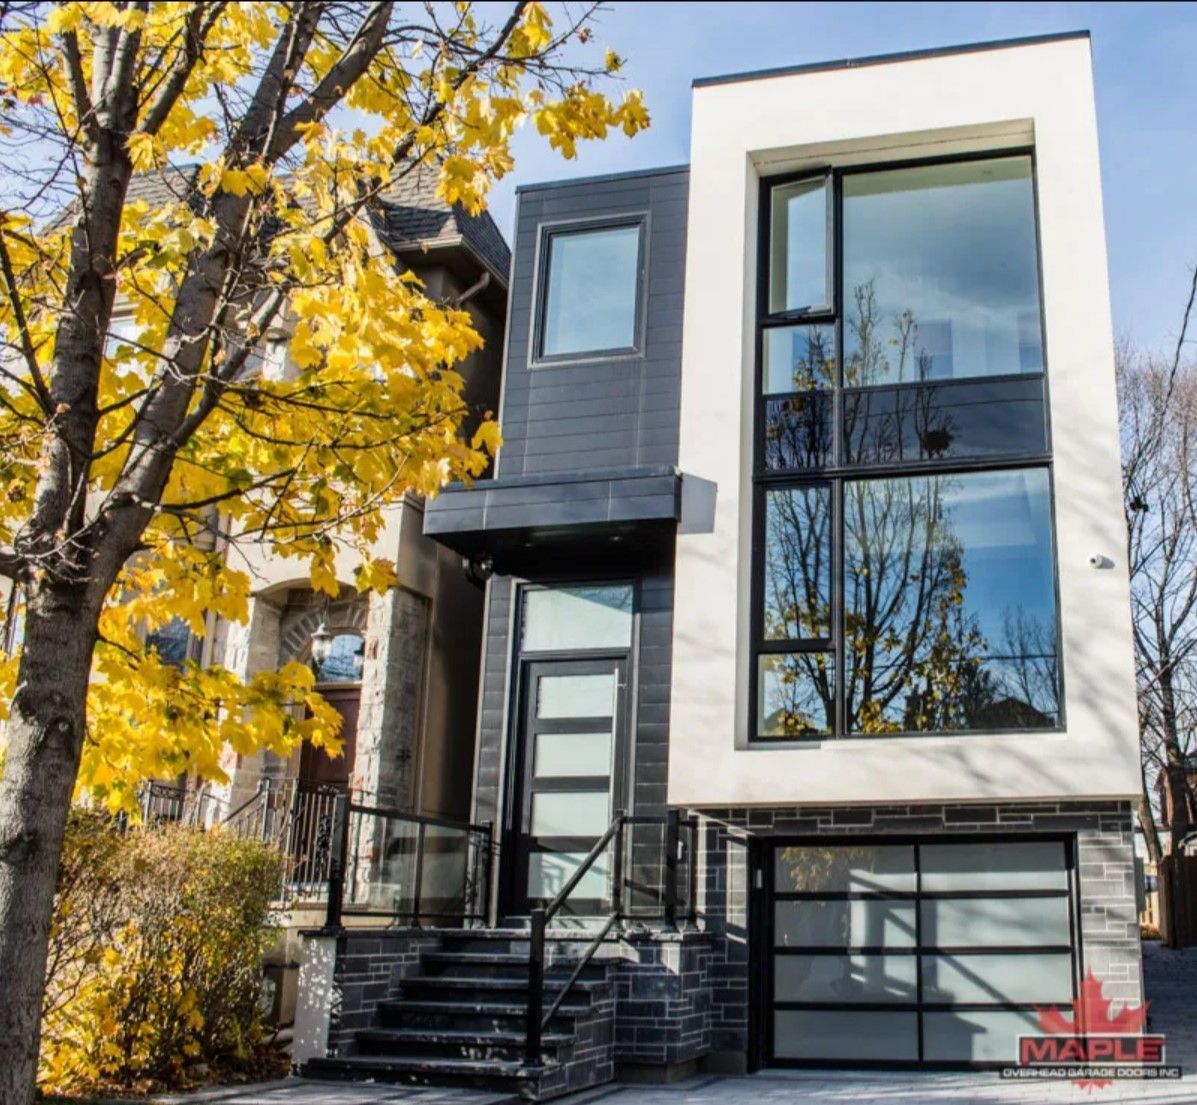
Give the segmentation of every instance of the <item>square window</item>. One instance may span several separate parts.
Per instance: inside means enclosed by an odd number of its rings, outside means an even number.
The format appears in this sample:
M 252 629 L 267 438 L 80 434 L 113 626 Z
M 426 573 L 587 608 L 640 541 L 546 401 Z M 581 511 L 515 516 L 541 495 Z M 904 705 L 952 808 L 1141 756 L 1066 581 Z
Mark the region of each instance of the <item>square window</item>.
M 552 232 L 546 238 L 539 354 L 543 359 L 635 351 L 637 341 L 642 243 L 642 225 L 638 224 Z

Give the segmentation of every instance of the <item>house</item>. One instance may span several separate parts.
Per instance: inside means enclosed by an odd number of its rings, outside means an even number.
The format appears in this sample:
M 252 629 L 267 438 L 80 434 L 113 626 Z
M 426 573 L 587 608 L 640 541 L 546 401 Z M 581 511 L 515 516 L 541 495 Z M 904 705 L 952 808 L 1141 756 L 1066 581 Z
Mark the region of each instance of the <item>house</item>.
M 1139 769 L 1110 317 L 1090 48 L 1084 32 L 806 66 L 695 81 L 690 165 L 532 186 L 519 192 L 500 410 L 505 443 L 492 479 L 448 489 L 424 509 L 424 533 L 487 578 L 470 820 L 459 832 L 481 834 L 459 927 L 345 927 L 337 910 L 306 942 L 294 1058 L 310 1074 L 509 1085 L 540 1099 L 619 1076 L 666 1080 L 687 1072 L 801 1065 L 1007 1066 L 1044 1006 L 1070 1003 L 1090 970 L 1115 1004 L 1142 1001 L 1132 824 Z M 373 850 L 345 845 L 344 901 L 362 901 L 362 884 L 395 885 Z

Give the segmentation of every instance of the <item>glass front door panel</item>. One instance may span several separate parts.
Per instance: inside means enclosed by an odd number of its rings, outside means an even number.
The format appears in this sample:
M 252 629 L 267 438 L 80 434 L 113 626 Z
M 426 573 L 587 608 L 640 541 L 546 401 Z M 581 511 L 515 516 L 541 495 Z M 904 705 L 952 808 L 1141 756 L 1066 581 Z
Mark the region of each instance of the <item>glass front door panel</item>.
M 609 826 L 613 815 L 614 780 L 618 765 L 620 702 L 624 681 L 624 660 L 562 660 L 529 663 L 525 669 L 527 702 L 524 737 L 524 791 L 519 842 L 519 898 L 526 903 L 544 902 L 559 893 Z M 608 878 L 609 856 L 602 856 L 568 895 L 565 912 L 590 913 L 602 911 L 611 898 Z

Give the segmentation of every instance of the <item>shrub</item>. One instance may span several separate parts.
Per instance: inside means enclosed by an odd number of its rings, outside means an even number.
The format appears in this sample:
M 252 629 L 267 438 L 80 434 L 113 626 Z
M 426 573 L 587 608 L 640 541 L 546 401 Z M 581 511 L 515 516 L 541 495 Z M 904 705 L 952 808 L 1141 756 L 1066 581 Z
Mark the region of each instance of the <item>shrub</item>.
M 277 896 L 283 864 L 278 854 L 260 843 L 180 826 L 121 833 L 102 815 L 77 811 L 68 827 L 53 924 L 45 1003 L 40 1075 L 43 1088 L 53 1091 L 172 1088 L 187 1085 L 210 1069 L 252 1064 L 267 1038 L 261 1010 L 262 958 L 276 935 L 270 902 Z

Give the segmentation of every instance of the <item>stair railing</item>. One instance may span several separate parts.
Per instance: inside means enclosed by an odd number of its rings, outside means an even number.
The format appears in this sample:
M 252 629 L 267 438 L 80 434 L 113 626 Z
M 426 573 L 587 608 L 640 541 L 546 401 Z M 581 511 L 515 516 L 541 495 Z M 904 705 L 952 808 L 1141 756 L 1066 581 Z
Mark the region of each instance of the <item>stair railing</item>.
M 544 907 L 533 909 L 530 916 L 528 1007 L 526 1018 L 525 1063 L 531 1066 L 539 1065 L 542 1054 L 543 1032 L 605 937 L 623 917 L 623 831 L 626 820 L 625 811 L 619 810 L 615 814 L 609 826 L 561 889 Z M 548 1011 L 544 1012 L 544 990 L 546 935 L 547 926 L 613 839 L 615 843 L 612 864 L 612 910 L 578 961 L 572 974 L 560 989 Z
M 661 880 L 654 886 L 659 886 L 660 919 L 667 931 L 676 931 L 679 912 L 679 862 L 684 853 L 687 863 L 687 890 L 685 906 L 685 927 L 696 928 L 697 876 L 697 821 L 692 816 L 686 820 L 687 842 L 683 849 L 681 841 L 681 818 L 678 810 L 669 810 L 665 817 L 630 816 L 621 810 L 616 812 L 609 826 L 558 893 L 544 907 L 533 909 L 530 916 L 528 1008 L 526 1019 L 525 1064 L 535 1066 L 541 1063 L 544 1032 L 602 943 L 616 926 L 625 920 L 642 919 L 627 908 L 626 893 L 628 882 L 624 874 L 627 828 L 639 825 L 662 825 Z M 549 923 L 613 841 L 611 909 L 575 964 L 573 970 L 545 1010 L 546 939 Z

